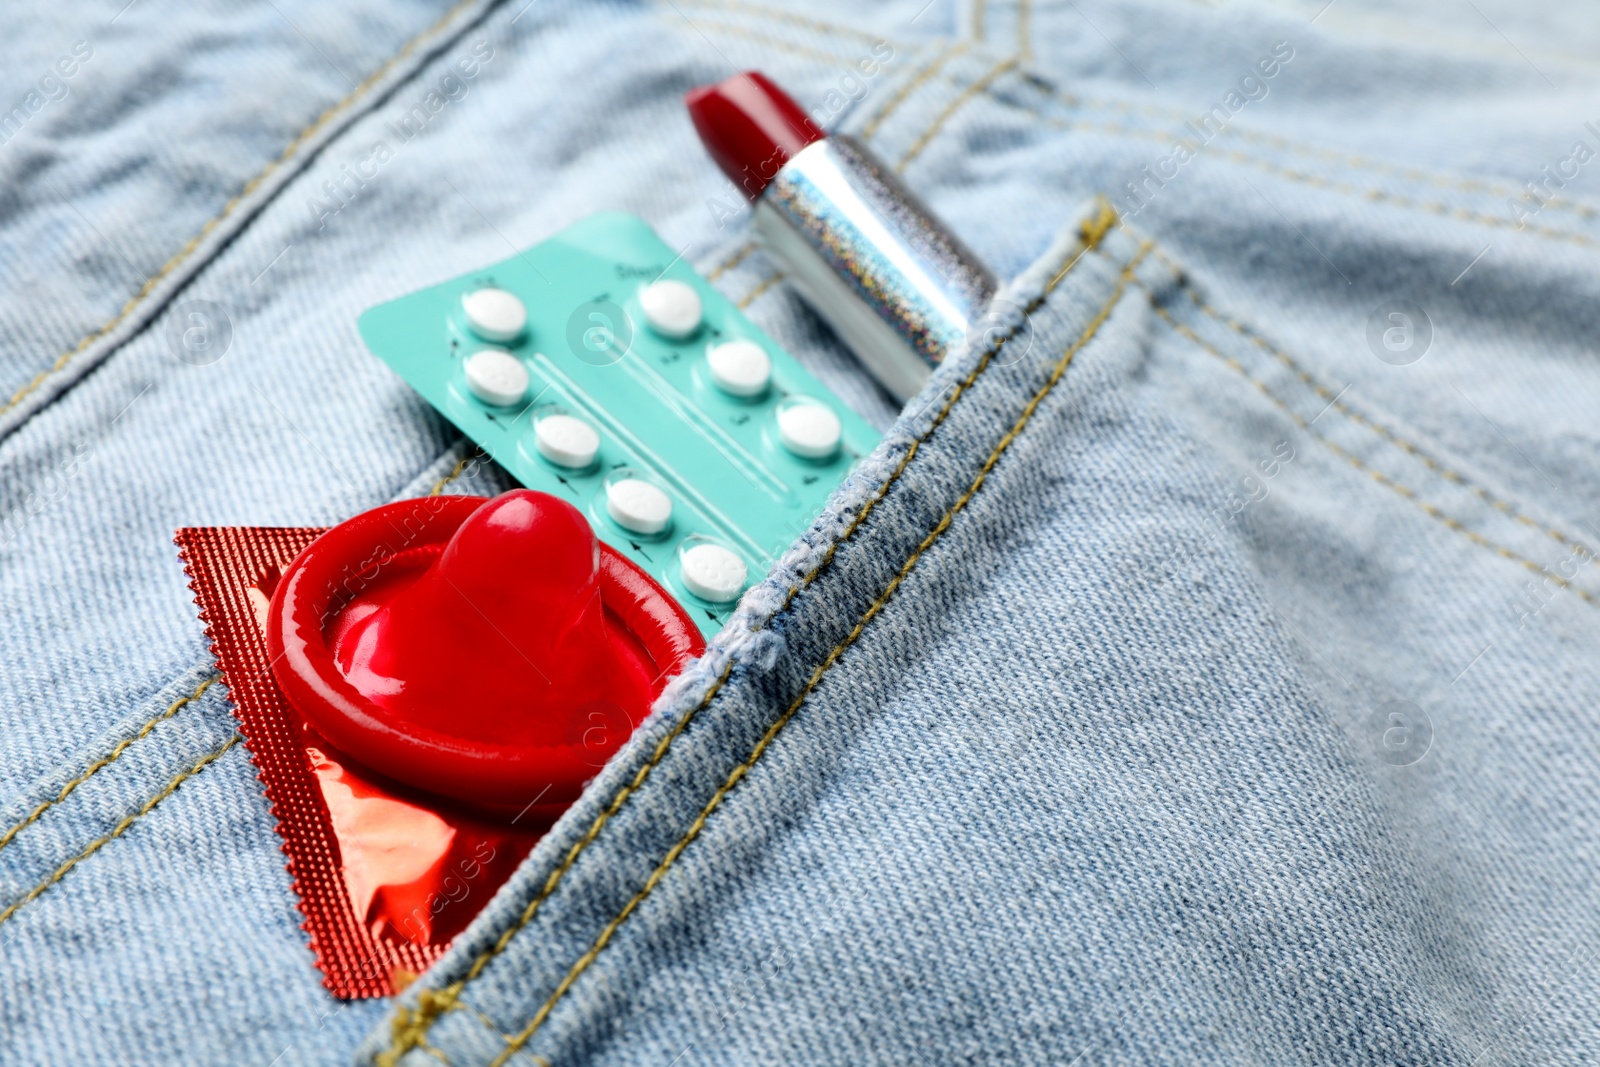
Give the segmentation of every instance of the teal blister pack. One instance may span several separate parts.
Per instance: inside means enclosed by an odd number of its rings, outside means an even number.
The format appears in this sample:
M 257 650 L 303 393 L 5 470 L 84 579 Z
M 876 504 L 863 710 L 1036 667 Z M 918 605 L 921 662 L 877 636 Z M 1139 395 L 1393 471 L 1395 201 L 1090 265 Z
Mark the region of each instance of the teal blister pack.
M 690 267 L 641 218 L 604 212 L 584 219 L 529 250 L 486 268 L 367 310 L 358 323 L 365 344 L 524 486 L 566 498 L 586 514 L 600 538 L 649 572 L 686 606 L 708 636 L 721 628 L 738 597 L 809 524 L 855 463 L 876 445 L 879 436 Z

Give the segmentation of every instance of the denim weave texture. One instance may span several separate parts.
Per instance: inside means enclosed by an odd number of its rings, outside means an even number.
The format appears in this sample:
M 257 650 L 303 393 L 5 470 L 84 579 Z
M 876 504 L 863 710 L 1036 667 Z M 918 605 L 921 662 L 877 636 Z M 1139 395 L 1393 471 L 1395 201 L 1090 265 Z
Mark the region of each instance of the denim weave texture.
M 1562 1064 L 1600 1060 L 1597 904 L 1600 472 L 1600 196 L 1592 192 L 1600 35 L 1577 5 L 1390 3 L 987 2 L 428 2 L 35 8 L 0 43 L 0 366 L 0 1062 L 24 1064 L 582 1064 L 915 1063 Z M 434 492 L 496 493 L 513 483 L 361 346 L 354 321 L 366 307 L 503 258 L 595 210 L 632 210 L 886 437 L 746 598 L 725 630 L 439 963 L 393 1001 L 335 1001 L 312 963 L 272 819 L 211 660 L 171 535 L 181 525 L 329 525 L 388 500 Z M 990 321 L 902 411 L 875 386 L 750 238 L 747 210 L 698 145 L 680 96 L 731 69 L 762 68 L 825 124 L 868 142 L 1006 282 Z M 204 360 L 178 342 L 198 311 L 217 333 Z

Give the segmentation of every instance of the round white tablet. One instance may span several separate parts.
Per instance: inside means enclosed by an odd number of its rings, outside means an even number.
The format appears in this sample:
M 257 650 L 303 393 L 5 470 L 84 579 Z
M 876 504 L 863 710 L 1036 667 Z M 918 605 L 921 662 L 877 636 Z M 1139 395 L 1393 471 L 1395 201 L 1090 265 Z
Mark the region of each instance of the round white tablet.
M 562 467 L 577 470 L 585 469 L 593 463 L 598 451 L 600 442 L 599 434 L 593 426 L 578 418 L 564 414 L 551 414 L 537 420 L 535 427 L 535 445 L 539 453 L 552 463 Z
M 744 397 L 757 397 L 766 390 L 771 376 L 772 364 L 768 353 L 755 342 L 740 339 L 712 346 L 707 353 L 707 365 L 714 384 L 723 391 L 733 396 Z
M 508 406 L 518 403 L 526 393 L 529 383 L 528 371 L 521 361 L 505 350 L 488 348 L 477 351 L 467 358 L 464 368 L 467 385 L 472 394 L 485 403 L 497 406 Z
M 622 478 L 606 486 L 606 509 L 611 518 L 624 528 L 639 534 L 655 534 L 665 529 L 671 520 L 672 504 L 666 493 L 648 482 L 634 478 Z
M 682 339 L 693 333 L 702 320 L 702 304 L 698 293 L 686 283 L 674 280 L 664 280 L 651 283 L 640 290 L 639 297 L 641 308 L 650 327 L 660 334 L 671 339 Z
M 842 428 L 838 415 L 820 402 L 805 400 L 781 408 L 777 415 L 780 440 L 784 447 L 797 456 L 813 459 L 827 459 L 838 450 L 842 434 Z
M 525 328 L 527 320 L 526 307 L 520 299 L 511 293 L 500 288 L 484 287 L 463 295 L 462 306 L 469 326 L 474 333 L 487 340 L 505 342 L 517 338 Z
M 737 554 L 719 544 L 703 543 L 686 550 L 681 557 L 681 574 L 684 585 L 695 596 L 714 603 L 724 603 L 734 600 L 742 592 L 747 576 L 747 565 Z

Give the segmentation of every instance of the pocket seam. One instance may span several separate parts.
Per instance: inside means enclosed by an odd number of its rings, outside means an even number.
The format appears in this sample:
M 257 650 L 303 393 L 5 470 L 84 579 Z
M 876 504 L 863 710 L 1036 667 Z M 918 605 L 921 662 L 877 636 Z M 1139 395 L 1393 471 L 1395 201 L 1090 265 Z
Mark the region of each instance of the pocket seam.
M 1202 337 L 1186 324 L 1179 322 L 1148 288 L 1143 287 L 1153 310 L 1177 333 L 1221 360 L 1248 381 L 1310 436 L 1321 443 L 1357 470 L 1416 505 L 1425 513 L 1484 548 L 1537 574 L 1557 582 L 1560 587 L 1570 589 L 1590 604 L 1600 607 L 1600 597 L 1569 580 L 1548 572 L 1537 563 L 1478 532 L 1426 499 L 1417 491 L 1387 474 L 1374 468 L 1327 437 L 1312 429 L 1309 422 L 1235 358 L 1224 353 Z
M 1121 275 L 1104 305 L 1057 362 L 1051 374 L 1023 408 L 1009 430 L 998 440 L 974 479 L 929 532 L 848 633 L 832 649 L 782 715 L 767 730 L 746 759 L 731 772 L 687 830 L 669 850 L 641 888 L 602 931 L 589 950 L 576 963 L 526 1027 L 515 1036 L 493 1064 L 500 1067 L 537 1031 L 566 992 L 603 950 L 612 936 L 665 875 L 670 867 L 695 838 L 724 799 L 764 755 L 773 740 L 798 711 L 846 649 L 856 641 L 924 555 L 951 526 L 956 515 L 974 498 L 999 460 L 1031 420 L 1037 408 L 1063 378 L 1077 353 L 1089 344 L 1122 301 L 1137 268 L 1153 245 L 1145 241 L 1122 268 Z M 995 345 L 954 392 L 928 431 L 930 435 L 961 395 L 973 385 L 992 360 Z M 1027 311 L 1032 314 L 1082 254 L 1060 271 Z M 915 441 L 896 469 L 897 477 L 915 454 Z M 707 705 L 728 675 L 727 670 L 699 707 Z M 892 481 L 873 500 L 880 500 L 887 493 Z
M 460 477 L 469 469 L 485 458 L 488 454 L 479 448 L 474 448 L 472 452 L 465 456 L 454 465 L 451 471 L 439 478 L 430 488 L 426 496 L 433 497 L 441 495 L 446 488 Z
M 1443 462 L 1419 445 L 1406 439 L 1391 427 L 1347 405 L 1291 356 L 1255 329 L 1209 303 L 1189 281 L 1187 271 L 1158 247 L 1154 254 L 1168 265 L 1179 279 L 1179 287 L 1196 307 L 1273 357 L 1334 408 L 1416 458 L 1446 481 L 1462 486 L 1492 507 L 1522 524 L 1540 532 L 1566 547 L 1588 549 L 1585 545 L 1547 524 L 1526 514 L 1517 507 Z
M 217 681 L 219 676 L 212 674 L 187 695 L 179 698 L 149 720 L 133 735 L 118 742 L 108 754 L 90 763 L 80 774 L 66 782 L 55 797 L 41 802 L 26 816 L 0 836 L 0 850 L 4 849 L 23 830 L 37 821 L 47 810 L 64 801 L 78 787 L 119 759 L 130 746 L 149 735 L 159 723 L 171 718 L 185 706 L 196 701 Z
M 870 141 L 891 115 L 925 84 L 939 73 L 945 64 L 969 48 L 971 43 L 964 41 L 957 41 L 936 53 L 886 101 L 861 128 L 858 135 L 863 141 Z
M 458 0 L 455 4 L 436 22 L 408 40 L 341 99 L 326 109 L 312 122 L 304 128 L 212 217 L 129 298 L 115 315 L 82 338 L 75 347 L 61 354 L 51 365 L 18 388 L 0 407 L 0 436 L 16 426 L 5 427 L 2 422 L 54 376 L 67 369 L 97 341 L 109 335 L 130 319 L 160 285 L 188 263 L 203 241 L 232 216 L 249 197 L 295 157 L 300 149 L 336 120 L 354 111 L 363 96 L 397 66 L 477 0 Z M 195 271 L 205 268 L 208 259 L 195 263 Z M 99 358 L 108 358 L 116 349 L 112 347 Z
M 94 854 L 105 845 L 123 834 L 139 819 L 148 814 L 175 791 L 185 781 L 198 774 L 221 757 L 242 739 L 238 733 L 234 733 L 223 745 L 204 756 L 191 766 L 175 775 L 164 788 L 149 799 L 136 811 L 124 816 L 109 832 L 94 840 L 76 855 L 66 861 L 34 888 L 0 912 L 0 925 L 9 920 L 22 908 L 38 898 L 79 864 Z
M 750 290 L 747 294 L 735 303 L 740 312 L 745 310 L 758 299 L 774 286 L 783 280 L 785 276 L 781 271 L 775 271 Z
M 831 64 L 849 61 L 849 57 L 824 51 L 791 41 L 765 34 L 743 25 L 701 19 L 691 24 L 699 32 L 709 31 L 751 40 L 761 45 L 783 51 L 815 61 Z
M 1257 169 L 1280 179 L 1373 203 L 1385 203 L 1395 207 L 1476 224 L 1490 228 L 1511 230 L 1550 240 L 1556 240 L 1591 248 L 1600 248 L 1600 239 L 1581 233 L 1534 225 L 1518 225 L 1508 220 L 1482 212 L 1373 187 L 1364 188 L 1352 182 L 1306 172 L 1234 149 L 1221 148 L 1215 153 L 1221 158 Z M 1117 136 L 1170 143 L 1177 138 L 1159 131 L 1137 129 L 1117 123 L 1102 123 L 1062 119 L 1016 100 L 1003 100 L 1006 104 L 1067 132 L 1077 131 L 1098 132 Z M 992 99 L 1003 99 L 991 93 Z
M 903 172 L 932 142 L 945 125 L 960 109 L 977 96 L 986 92 L 995 81 L 1019 67 L 1021 58 L 1014 55 L 997 62 L 976 79 L 968 84 L 956 95 L 928 128 L 906 151 L 893 168 L 898 172 Z
M 688 0 L 682 5 L 693 9 L 705 9 L 726 11 L 747 14 L 755 18 L 767 20 L 762 24 L 785 23 L 813 31 L 831 40 L 853 37 L 870 44 L 886 39 L 880 35 L 875 35 L 840 24 L 795 14 L 784 10 L 751 3 L 742 3 L 735 0 Z
M 675 741 L 718 694 L 736 665 L 731 659 L 695 706 L 659 741 L 650 756 L 573 845 L 513 923 L 473 959 L 464 976 L 438 990 L 426 989 L 420 991 L 415 1009 L 400 1003 L 390 1021 L 390 1045 L 374 1059 L 380 1067 L 392 1067 L 412 1048 L 433 1049 L 426 1038 L 436 1020 L 455 1007 L 462 993 L 534 918 L 542 904 L 556 891 L 566 874 L 609 821 L 644 784 Z M 787 591 L 782 601 L 760 628 L 784 612 L 802 590 L 810 585 L 832 562 L 839 546 L 852 536 L 905 471 L 921 444 L 941 425 L 961 396 L 989 364 L 992 352 L 952 391 L 922 434 L 913 441 L 875 494 L 869 498 L 843 531 L 831 541 L 816 566 Z M 1100 198 L 1095 215 L 1080 227 L 1082 245 L 1052 277 L 1025 310 L 1027 315 L 1038 309 L 1078 262 L 1095 249 L 1121 221 L 1110 201 Z
M 712 283 L 736 267 L 759 247 L 755 241 L 748 241 L 732 252 L 724 261 L 709 270 L 705 276 L 707 282 Z
M 143 724 L 134 734 L 119 741 L 108 754 L 90 763 L 83 771 L 63 785 L 55 797 L 39 803 L 26 816 L 0 836 L 0 851 L 9 845 L 16 836 L 36 822 L 50 809 L 63 802 L 80 786 L 118 760 L 134 743 L 147 737 L 160 723 L 172 718 L 184 707 L 198 701 L 220 678 L 211 665 L 211 672 L 187 695 L 179 698 Z M 427 496 L 436 496 L 487 455 L 480 450 L 474 450 L 455 464 L 452 470 L 441 477 L 430 488 Z M 56 878 L 91 852 L 105 843 L 101 840 L 57 871 Z M 0 915 L 0 922 L 4 922 L 13 908 Z M 122 831 L 118 829 L 104 839 L 109 839 Z

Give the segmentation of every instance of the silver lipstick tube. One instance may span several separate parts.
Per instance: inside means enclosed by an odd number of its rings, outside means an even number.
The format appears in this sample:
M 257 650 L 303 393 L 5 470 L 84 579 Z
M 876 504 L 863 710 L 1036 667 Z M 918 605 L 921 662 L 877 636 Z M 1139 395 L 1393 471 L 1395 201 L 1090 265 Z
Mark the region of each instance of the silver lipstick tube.
M 918 392 L 947 353 L 959 344 L 996 289 L 996 280 L 971 251 L 954 238 L 909 189 L 859 141 L 837 133 L 805 147 L 780 168 L 754 205 L 753 226 L 762 243 L 786 266 L 789 279 L 883 385 L 902 402 Z

